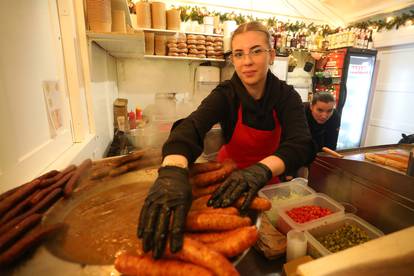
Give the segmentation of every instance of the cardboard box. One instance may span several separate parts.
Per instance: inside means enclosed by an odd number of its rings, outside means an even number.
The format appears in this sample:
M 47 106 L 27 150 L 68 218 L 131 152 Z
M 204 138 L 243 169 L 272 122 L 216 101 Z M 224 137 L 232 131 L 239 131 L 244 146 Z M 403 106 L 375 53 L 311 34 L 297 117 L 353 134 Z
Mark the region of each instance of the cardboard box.
M 302 264 L 307 263 L 313 260 L 312 257 L 308 256 L 304 256 L 294 259 L 283 265 L 283 275 L 288 276 L 297 276 L 300 275 L 296 273 L 298 266 Z
M 114 115 L 114 127 L 117 128 L 118 128 L 117 118 L 120 117 L 120 116 L 125 118 L 125 126 L 127 127 L 129 126 L 128 121 L 128 108 L 127 110 L 128 104 L 128 99 L 118 98 L 114 101 L 113 107 Z

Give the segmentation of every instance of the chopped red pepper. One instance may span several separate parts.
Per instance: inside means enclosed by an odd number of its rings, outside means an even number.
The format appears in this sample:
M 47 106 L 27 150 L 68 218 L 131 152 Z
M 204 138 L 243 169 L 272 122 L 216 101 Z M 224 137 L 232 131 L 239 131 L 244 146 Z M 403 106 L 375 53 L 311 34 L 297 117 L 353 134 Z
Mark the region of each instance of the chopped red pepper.
M 327 215 L 332 214 L 332 211 L 329 209 L 314 205 L 307 205 L 305 206 L 297 207 L 290 210 L 286 212 L 289 217 L 293 220 L 298 223 L 303 223 L 316 219 L 323 217 Z

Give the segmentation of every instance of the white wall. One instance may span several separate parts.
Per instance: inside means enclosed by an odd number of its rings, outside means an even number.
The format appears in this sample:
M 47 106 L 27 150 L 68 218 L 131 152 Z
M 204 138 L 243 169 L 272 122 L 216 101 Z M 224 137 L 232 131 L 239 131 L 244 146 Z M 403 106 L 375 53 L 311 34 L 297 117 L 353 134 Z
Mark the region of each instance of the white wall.
M 414 28 L 405 28 L 398 31 L 390 31 L 379 34 L 375 42 L 378 49 L 377 64 L 377 74 L 368 125 L 364 146 L 368 146 L 397 143 L 401 138 L 401 133 L 409 134 L 414 133 Z
M 194 74 L 194 70 L 200 62 L 194 62 L 182 60 L 167 60 L 159 59 L 143 58 L 141 59 L 118 59 L 117 64 L 117 69 L 119 96 L 129 100 L 128 104 L 129 110 L 134 110 L 137 106 L 143 109 L 154 103 L 156 93 L 177 93 L 190 98 L 193 92 Z
M 69 103 L 66 91 L 62 47 L 60 40 L 60 32 L 56 1 L 41 0 L 43 1 L 0 1 L 0 31 L 1 35 L 0 54 L 0 122 L 1 135 L 0 150 L 0 192 L 22 183 L 37 175 L 55 160 L 72 145 L 72 138 L 70 128 L 70 115 L 68 107 Z M 62 102 L 63 125 L 55 137 L 48 122 L 48 116 L 43 91 L 43 81 L 55 81 L 59 83 L 60 98 Z
M 80 66 L 73 72 L 79 76 L 77 87 L 80 98 L 79 108 L 86 135 L 80 143 L 73 143 L 70 106 L 64 60 L 65 54 L 62 45 L 62 35 L 57 4 L 57 0 L 26 1 L 17 0 L 15 1 L 0 1 L 0 32 L 2 36 L 0 46 L 0 130 L 0 193 L 30 180 L 44 172 L 53 169 L 61 169 L 70 164 L 78 164 L 86 158 L 101 158 L 113 136 L 112 117 L 112 104 L 117 95 L 116 78 L 116 62 L 99 47 L 92 45 L 91 71 L 94 115 L 96 122 L 96 135 L 88 130 L 87 106 L 80 65 L 81 59 L 76 55 L 75 67 Z M 43 81 L 55 81 L 59 83 L 60 94 L 63 104 L 63 126 L 55 137 L 51 131 L 43 91 Z M 75 21 L 70 1 L 64 1 L 69 8 L 64 15 Z M 70 34 L 72 41 L 72 47 L 77 47 L 76 34 Z

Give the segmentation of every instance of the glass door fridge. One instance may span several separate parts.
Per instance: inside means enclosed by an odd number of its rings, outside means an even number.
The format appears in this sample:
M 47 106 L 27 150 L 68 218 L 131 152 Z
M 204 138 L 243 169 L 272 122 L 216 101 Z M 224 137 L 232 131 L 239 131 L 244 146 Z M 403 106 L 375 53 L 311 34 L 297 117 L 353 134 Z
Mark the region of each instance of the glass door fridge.
M 355 148 L 360 146 L 367 115 L 367 110 L 369 99 L 371 95 L 371 88 L 372 80 L 376 58 L 376 51 L 359 49 L 349 48 L 345 59 L 343 71 L 343 76 L 341 80 L 341 88 L 339 102 L 341 117 L 341 123 L 337 145 L 337 149 L 342 149 Z
M 355 148 L 360 146 L 366 119 L 368 103 L 371 95 L 371 87 L 377 51 L 373 50 L 346 47 L 329 51 L 324 59 L 318 61 L 314 81 L 315 79 L 314 94 L 323 91 L 328 91 L 332 93 L 336 100 L 336 108 L 341 117 L 341 123 L 337 145 L 337 149 Z

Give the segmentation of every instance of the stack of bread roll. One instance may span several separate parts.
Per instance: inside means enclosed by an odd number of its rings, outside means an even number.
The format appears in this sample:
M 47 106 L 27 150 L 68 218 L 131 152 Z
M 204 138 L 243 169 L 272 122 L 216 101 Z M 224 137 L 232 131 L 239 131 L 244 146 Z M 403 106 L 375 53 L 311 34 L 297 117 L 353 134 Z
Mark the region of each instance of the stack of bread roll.
M 170 56 L 179 56 L 186 57 L 188 52 L 186 40 L 187 40 L 186 35 L 182 33 L 179 33 L 175 35 L 168 38 L 167 42 L 168 54 Z
M 223 41 L 222 37 L 208 36 L 206 38 L 206 49 L 207 57 L 210 58 L 223 59 L 224 57 L 223 45 Z
M 203 35 L 188 34 L 187 37 L 188 56 L 191 57 L 206 58 L 206 37 Z

